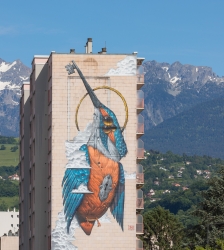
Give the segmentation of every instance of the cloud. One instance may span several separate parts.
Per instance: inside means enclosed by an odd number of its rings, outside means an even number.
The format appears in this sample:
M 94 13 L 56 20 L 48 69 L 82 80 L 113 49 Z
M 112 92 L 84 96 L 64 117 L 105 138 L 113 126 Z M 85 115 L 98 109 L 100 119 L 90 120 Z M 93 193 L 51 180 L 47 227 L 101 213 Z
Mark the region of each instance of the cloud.
M 14 34 L 16 31 L 15 27 L 12 26 L 6 27 L 7 26 L 3 27 L 5 26 L 0 26 L 0 35 L 3 35 Z

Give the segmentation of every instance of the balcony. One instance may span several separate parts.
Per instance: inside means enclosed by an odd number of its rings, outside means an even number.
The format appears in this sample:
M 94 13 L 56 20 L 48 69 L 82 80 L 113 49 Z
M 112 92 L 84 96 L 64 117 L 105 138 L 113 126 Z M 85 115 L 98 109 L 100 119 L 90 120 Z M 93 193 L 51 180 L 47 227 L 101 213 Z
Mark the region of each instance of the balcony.
M 144 67 L 142 65 L 138 65 L 137 70 L 137 76 L 136 74 L 137 78 L 137 90 L 138 90 L 142 87 L 144 86 L 144 73 L 145 75 L 144 71 Z
M 137 124 L 137 132 L 136 130 L 137 139 L 139 139 L 143 134 L 144 136 L 144 117 L 142 115 L 138 115 L 137 120 L 138 121 Z
M 137 142 L 137 157 L 136 155 L 137 159 L 137 163 L 138 163 L 142 160 L 144 159 L 144 142 L 140 139 L 138 139 Z
M 140 189 L 136 191 L 137 193 L 136 205 L 136 209 L 139 210 L 136 212 L 141 212 L 139 211 L 144 209 L 144 204 L 143 193 L 144 192 Z
M 139 235 L 144 234 L 144 227 L 143 220 L 143 216 L 139 214 L 137 214 L 136 217 L 136 234 Z
M 144 109 L 144 92 L 142 90 L 138 90 L 137 93 L 137 114 L 141 113 Z
M 136 238 L 136 250 L 143 250 L 143 243 L 140 239 Z
M 143 187 L 144 183 L 144 179 L 143 166 L 139 164 L 137 164 L 136 175 L 136 181 L 137 189 L 139 189 Z

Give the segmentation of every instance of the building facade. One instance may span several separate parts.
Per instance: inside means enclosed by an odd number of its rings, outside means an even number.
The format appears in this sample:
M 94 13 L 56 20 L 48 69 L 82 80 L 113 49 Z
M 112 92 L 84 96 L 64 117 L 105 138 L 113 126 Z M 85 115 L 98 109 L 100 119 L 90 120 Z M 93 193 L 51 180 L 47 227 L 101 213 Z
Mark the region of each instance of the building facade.
M 19 225 L 19 212 L 14 209 L 13 211 L 0 211 L 0 237 L 4 235 L 17 235 L 18 237 Z
M 97 54 L 92 53 L 92 39 L 88 39 L 86 46 L 86 54 L 77 54 L 73 49 L 68 53 L 59 53 L 53 52 L 48 56 L 34 56 L 29 84 L 25 84 L 22 89 L 20 120 L 21 125 L 20 138 L 21 147 L 20 158 L 21 171 L 20 190 L 20 249 L 77 249 L 81 250 L 86 249 L 143 249 L 141 243 L 135 236 L 143 233 L 143 225 L 142 216 L 138 213 L 144 208 L 143 195 L 141 190 L 144 180 L 142 166 L 138 164 L 144 157 L 144 145 L 140 138 L 144 133 L 144 120 L 140 113 L 144 108 L 144 94 L 140 89 L 144 83 L 144 73 L 141 65 L 144 58 L 137 58 L 137 53 L 129 54 L 107 54 L 105 47 Z
M 3 236 L 1 237 L 0 238 L 0 250 L 18 250 L 19 248 L 19 237 L 17 236 Z

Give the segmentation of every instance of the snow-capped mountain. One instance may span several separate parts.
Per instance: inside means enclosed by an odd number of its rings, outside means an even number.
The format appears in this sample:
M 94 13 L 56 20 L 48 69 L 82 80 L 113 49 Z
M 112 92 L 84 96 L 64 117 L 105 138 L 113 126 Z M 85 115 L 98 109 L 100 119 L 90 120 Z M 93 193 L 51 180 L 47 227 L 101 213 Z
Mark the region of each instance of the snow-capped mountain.
M 224 96 L 224 77 L 220 77 L 215 74 L 210 67 L 203 66 L 183 65 L 179 62 L 176 62 L 172 64 L 164 63 L 159 63 L 155 61 L 149 61 L 144 63 L 145 75 L 145 85 L 142 90 L 144 91 L 145 97 L 145 109 L 142 114 L 145 116 L 145 126 L 146 130 L 155 126 L 167 119 L 173 117 L 182 112 L 191 108 L 200 103 L 220 97 Z
M 0 60 L 0 134 L 8 136 L 18 136 L 19 132 L 19 101 L 21 94 L 21 86 L 24 81 L 29 80 L 29 77 L 31 70 L 27 67 L 19 60 L 17 60 L 11 63 L 8 63 L 1 59 Z
M 145 75 L 145 85 L 142 90 L 144 91 L 145 97 L 145 110 L 141 113 L 145 118 L 145 127 L 146 131 L 167 119 L 173 117 L 182 112 L 191 108 L 200 103 L 224 96 L 224 77 L 220 77 L 215 74 L 210 67 L 203 66 L 183 65 L 179 62 L 176 62 L 172 64 L 164 63 L 159 63 L 155 61 L 148 61 L 144 63 Z M 6 62 L 0 58 L 0 134 L 8 136 L 19 136 L 19 101 L 21 94 L 20 88 L 23 82 L 27 80 L 28 82 L 31 69 L 26 66 L 19 60 L 9 63 Z

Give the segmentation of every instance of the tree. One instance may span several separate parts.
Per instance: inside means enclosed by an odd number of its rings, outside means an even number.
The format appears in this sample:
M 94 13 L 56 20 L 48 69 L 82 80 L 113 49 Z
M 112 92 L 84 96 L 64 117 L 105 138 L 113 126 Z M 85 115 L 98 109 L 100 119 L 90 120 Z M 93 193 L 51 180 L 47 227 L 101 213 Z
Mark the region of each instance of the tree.
M 15 146 L 11 147 L 11 152 L 15 152 L 18 148 L 18 146 Z
M 174 215 L 169 212 L 169 210 L 166 210 L 159 206 L 148 211 L 143 215 L 144 221 L 144 234 L 141 238 L 144 244 L 144 249 L 153 250 L 157 245 L 157 249 L 162 250 L 176 249 L 180 249 L 180 245 L 182 237 L 182 225 Z
M 201 192 L 203 199 L 199 204 L 194 214 L 200 218 L 201 222 L 201 227 L 202 229 L 198 237 L 199 240 L 203 246 L 208 245 L 215 247 L 217 246 L 217 239 L 224 240 L 224 182 L 224 166 L 217 172 L 217 175 L 212 178 L 208 181 L 209 189 Z
M 5 145 L 1 145 L 0 150 L 5 150 L 6 149 Z

